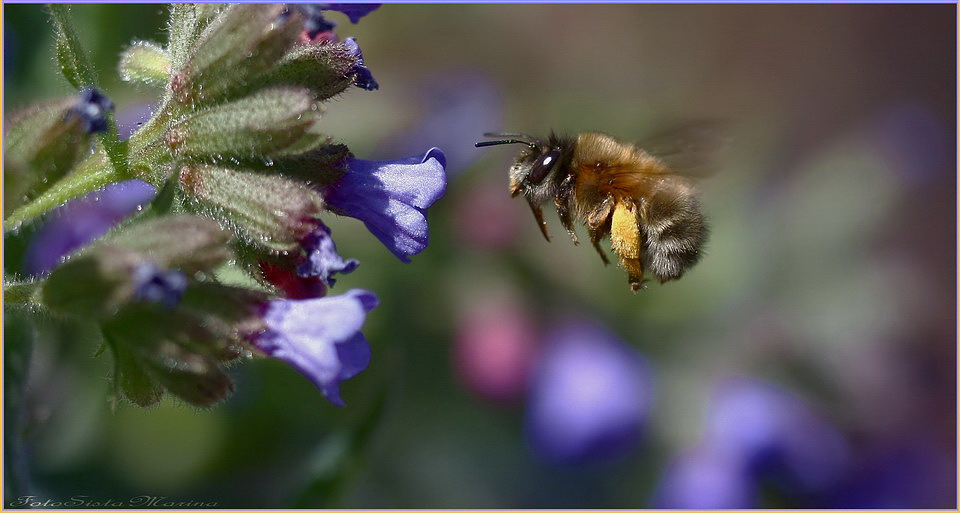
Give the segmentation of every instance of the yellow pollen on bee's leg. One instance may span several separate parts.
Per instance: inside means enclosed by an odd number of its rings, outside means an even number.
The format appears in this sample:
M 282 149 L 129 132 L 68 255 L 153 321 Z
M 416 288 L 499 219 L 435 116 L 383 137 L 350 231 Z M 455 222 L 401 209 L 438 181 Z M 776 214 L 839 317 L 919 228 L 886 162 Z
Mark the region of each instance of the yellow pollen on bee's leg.
M 611 221 L 611 237 L 612 249 L 619 255 L 621 265 L 627 273 L 631 289 L 635 292 L 643 287 L 643 276 L 644 272 L 641 260 L 641 236 L 635 202 L 619 202 L 615 205 Z

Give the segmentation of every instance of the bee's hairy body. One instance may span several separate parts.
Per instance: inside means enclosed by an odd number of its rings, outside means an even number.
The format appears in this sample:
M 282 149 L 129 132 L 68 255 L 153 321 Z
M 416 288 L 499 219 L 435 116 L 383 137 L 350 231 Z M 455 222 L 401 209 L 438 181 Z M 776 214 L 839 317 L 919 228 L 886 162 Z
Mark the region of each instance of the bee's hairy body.
M 601 133 L 583 133 L 574 138 L 551 135 L 546 142 L 531 138 L 510 141 L 529 145 L 510 169 L 510 188 L 513 196 L 523 196 L 528 202 L 544 236 L 550 240 L 543 217 L 542 204 L 553 201 L 562 222 L 575 244 L 579 242 L 572 223 L 576 220 L 586 225 L 592 243 L 606 264 L 607 258 L 598 242 L 610 235 L 612 249 L 616 253 L 634 291 L 643 288 L 645 270 L 649 270 L 661 283 L 679 278 L 699 260 L 707 232 L 694 182 L 689 178 L 673 173 L 664 162 L 638 147 Z

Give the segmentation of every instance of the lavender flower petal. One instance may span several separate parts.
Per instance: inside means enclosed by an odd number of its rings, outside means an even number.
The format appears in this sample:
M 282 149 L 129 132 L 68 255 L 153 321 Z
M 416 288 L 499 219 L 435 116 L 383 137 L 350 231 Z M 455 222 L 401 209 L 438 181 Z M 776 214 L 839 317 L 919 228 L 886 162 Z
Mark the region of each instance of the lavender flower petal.
M 338 406 L 345 406 L 339 394 L 339 383 L 364 370 L 369 362 L 369 344 L 360 332 L 367 313 L 376 306 L 378 299 L 373 293 L 364 290 L 354 289 L 341 295 L 307 300 L 275 300 L 268 303 L 263 318 L 268 330 L 260 334 L 252 343 L 270 356 L 287 362 L 311 380 L 331 403 Z
M 441 150 L 432 148 L 423 155 L 385 161 L 368 161 L 352 158 L 346 159 L 348 170 L 341 179 L 323 191 L 325 203 L 336 212 L 363 221 L 369 231 L 402 261 L 409 262 L 409 256 L 421 252 L 428 245 L 428 229 L 425 210 L 444 194 L 446 185 L 445 158 Z
M 301 244 L 307 254 L 307 260 L 297 268 L 298 276 L 305 277 L 316 276 L 328 286 L 334 286 L 335 280 L 331 277 L 335 273 L 346 274 L 352 272 L 360 265 L 356 259 L 344 259 L 337 253 L 336 246 L 331 236 L 331 229 L 318 221 L 318 227 L 304 238 Z
M 357 63 L 352 68 L 350 72 L 354 77 L 354 83 L 356 86 L 369 91 L 375 90 L 379 88 L 377 81 L 373 78 L 372 73 L 369 68 L 365 65 L 362 52 L 355 38 L 351 37 L 345 39 L 343 43 L 351 54 L 357 59 Z

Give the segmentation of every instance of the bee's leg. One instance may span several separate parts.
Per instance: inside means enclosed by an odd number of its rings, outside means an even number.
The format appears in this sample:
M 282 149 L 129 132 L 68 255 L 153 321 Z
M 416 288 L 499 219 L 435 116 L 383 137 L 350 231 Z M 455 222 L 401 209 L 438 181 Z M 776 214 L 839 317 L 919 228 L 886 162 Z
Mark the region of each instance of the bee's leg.
M 636 203 L 629 201 L 616 201 L 611 220 L 611 236 L 612 248 L 619 255 L 621 265 L 627 273 L 630 286 L 634 292 L 644 288 L 644 270 L 641 253 L 643 240 L 640 230 Z
M 578 245 L 579 241 L 574 229 L 570 208 L 570 202 L 574 184 L 574 175 L 569 175 L 560 183 L 555 201 L 556 207 L 562 224 L 568 232 L 574 244 Z
M 609 265 L 609 261 L 605 253 L 598 243 L 610 232 L 612 211 L 614 202 L 612 196 L 607 196 L 599 205 L 587 214 L 586 221 L 592 244 L 603 261 L 604 265 Z
M 528 199 L 528 203 L 539 227 L 543 235 L 548 242 L 552 241 L 548 233 L 546 223 L 544 218 L 542 209 L 539 205 Z

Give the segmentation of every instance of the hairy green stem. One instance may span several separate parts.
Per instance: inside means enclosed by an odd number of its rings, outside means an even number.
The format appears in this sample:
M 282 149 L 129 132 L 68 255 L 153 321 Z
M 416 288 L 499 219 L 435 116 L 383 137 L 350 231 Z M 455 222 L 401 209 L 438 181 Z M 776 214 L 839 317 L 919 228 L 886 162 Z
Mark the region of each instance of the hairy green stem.
M 64 177 L 34 200 L 17 208 L 4 221 L 4 231 L 15 230 L 24 222 L 34 218 L 70 200 L 113 183 L 134 177 L 126 173 L 121 173 L 113 166 L 105 153 L 101 149 L 83 161 L 69 174 Z
M 4 304 L 35 305 L 41 303 L 39 298 L 42 282 L 36 281 L 29 282 L 9 283 L 4 283 L 3 298 Z

